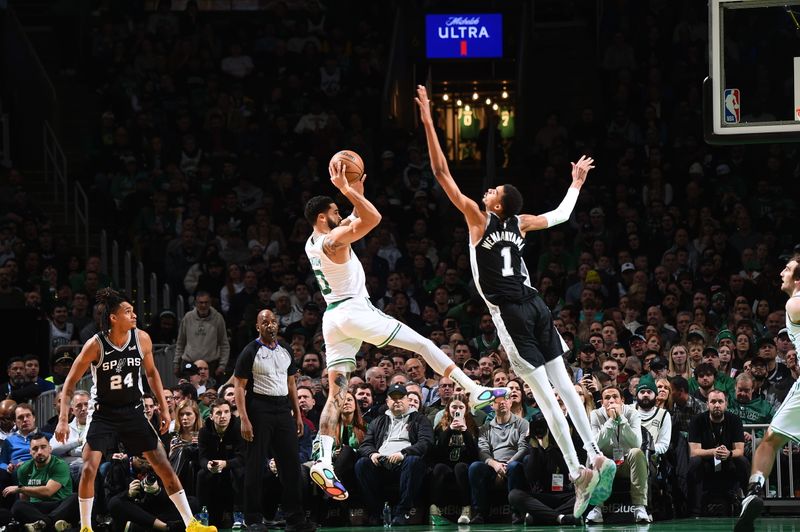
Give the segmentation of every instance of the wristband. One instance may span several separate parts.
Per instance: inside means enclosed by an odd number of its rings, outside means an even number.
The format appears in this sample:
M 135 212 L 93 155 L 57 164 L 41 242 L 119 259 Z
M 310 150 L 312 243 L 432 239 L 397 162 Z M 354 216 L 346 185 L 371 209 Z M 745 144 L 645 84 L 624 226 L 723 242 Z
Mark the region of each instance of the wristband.
M 359 218 L 353 213 L 351 213 L 347 218 L 351 223 L 357 220 Z

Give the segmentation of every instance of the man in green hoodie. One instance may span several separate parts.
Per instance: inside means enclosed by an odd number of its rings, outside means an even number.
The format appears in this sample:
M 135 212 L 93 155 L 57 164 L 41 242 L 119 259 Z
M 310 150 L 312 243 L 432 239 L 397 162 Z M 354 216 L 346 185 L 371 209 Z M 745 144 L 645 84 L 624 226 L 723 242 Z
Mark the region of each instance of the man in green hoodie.
M 747 373 L 742 373 L 736 377 L 735 392 L 735 399 L 730 402 L 730 411 L 739 416 L 744 424 L 769 424 L 772 420 L 775 410 L 772 404 L 760 397 L 753 397 L 755 385 L 752 376 Z M 746 449 L 749 449 L 752 444 L 750 432 L 746 431 L 745 435 Z M 756 437 L 763 437 L 763 429 L 756 430 Z

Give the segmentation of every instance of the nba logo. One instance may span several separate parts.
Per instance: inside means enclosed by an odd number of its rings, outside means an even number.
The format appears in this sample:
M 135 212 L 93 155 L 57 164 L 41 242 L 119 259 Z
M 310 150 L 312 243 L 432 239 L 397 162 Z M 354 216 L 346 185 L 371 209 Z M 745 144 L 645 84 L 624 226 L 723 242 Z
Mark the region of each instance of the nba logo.
M 724 124 L 738 124 L 740 121 L 740 90 L 735 88 L 733 89 L 725 89 L 724 94 Z

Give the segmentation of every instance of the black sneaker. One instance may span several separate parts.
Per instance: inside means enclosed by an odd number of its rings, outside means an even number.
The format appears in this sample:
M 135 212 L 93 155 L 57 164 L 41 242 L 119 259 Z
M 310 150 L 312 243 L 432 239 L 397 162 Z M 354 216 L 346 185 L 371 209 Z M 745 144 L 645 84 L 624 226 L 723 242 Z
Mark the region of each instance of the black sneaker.
M 407 526 L 410 518 L 409 514 L 401 513 L 394 516 L 391 523 L 392 526 Z
M 309 520 L 305 520 L 301 522 L 296 524 L 287 524 L 285 530 L 287 532 L 315 532 L 319 526 L 314 522 Z
M 582 524 L 582 518 L 576 518 L 571 514 L 565 514 L 561 519 L 559 525 L 574 526 Z
M 742 503 L 742 510 L 739 518 L 736 523 L 734 530 L 736 532 L 750 532 L 754 531 L 754 522 L 760 515 L 763 509 L 764 501 L 757 493 L 759 487 L 756 484 L 756 493 L 751 493 L 751 488 L 754 483 L 748 488 L 748 495 Z
M 476 512 L 478 513 L 475 513 L 470 521 L 471 526 L 473 524 L 477 525 L 485 523 L 485 519 L 481 512 Z
M 516 512 L 512 512 L 512 517 L 511 524 L 513 525 L 517 525 L 524 524 L 525 522 L 525 516 L 522 514 Z

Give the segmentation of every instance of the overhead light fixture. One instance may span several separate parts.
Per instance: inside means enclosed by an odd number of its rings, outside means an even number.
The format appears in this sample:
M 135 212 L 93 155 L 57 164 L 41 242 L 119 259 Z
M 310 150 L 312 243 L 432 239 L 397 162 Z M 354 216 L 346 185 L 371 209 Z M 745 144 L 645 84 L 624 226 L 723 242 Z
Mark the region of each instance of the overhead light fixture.
M 464 110 L 466 111 L 470 111 L 470 109 L 471 109 L 469 105 L 468 104 L 464 106 Z
M 448 93 L 444 93 L 442 97 L 442 100 L 446 102 L 447 100 L 448 102 L 450 98 L 448 94 Z
M 459 107 L 461 107 L 463 103 L 461 99 L 460 98 L 456 100 L 456 105 Z
M 474 92 L 472 96 L 473 101 L 474 100 L 478 100 L 479 98 L 479 96 L 477 92 Z
M 503 90 L 503 91 L 501 95 L 503 99 L 507 99 L 509 95 L 508 94 L 507 90 Z
M 486 98 L 485 102 L 487 106 L 488 105 L 491 105 L 492 101 L 491 98 Z
M 492 105 L 492 109 L 496 111 L 500 108 L 499 107 L 497 103 L 495 103 Z

